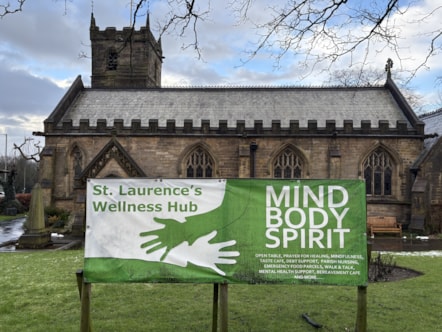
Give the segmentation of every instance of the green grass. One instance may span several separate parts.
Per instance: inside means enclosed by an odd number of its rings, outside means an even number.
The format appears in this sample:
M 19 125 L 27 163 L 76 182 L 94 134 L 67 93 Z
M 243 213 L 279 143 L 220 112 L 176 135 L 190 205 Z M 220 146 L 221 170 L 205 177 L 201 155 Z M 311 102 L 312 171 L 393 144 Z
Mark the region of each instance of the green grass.
M 7 221 L 8 221 L 21 218 L 26 216 L 26 214 L 18 214 L 14 216 L 2 215 L 0 215 L 0 222 Z
M 73 251 L 0 253 L 0 263 L 2 274 L 0 281 L 0 331 L 80 331 L 80 304 L 75 275 L 76 270 L 82 267 L 84 251 L 80 250 Z M 211 331 L 212 300 L 213 286 L 205 284 L 92 284 L 92 331 Z M 301 318 L 301 313 L 308 313 L 312 319 L 323 325 L 322 331 L 349 331 L 353 330 L 356 314 L 356 288 L 339 286 L 229 285 L 229 331 L 317 331 Z M 368 288 L 368 331 L 379 332 L 411 331 L 416 332 L 430 332 L 442 330 L 440 315 L 442 300 L 440 292 L 440 277 L 442 273 L 442 257 L 400 257 L 396 258 L 396 263 L 425 273 L 420 277 L 394 282 L 370 284 Z

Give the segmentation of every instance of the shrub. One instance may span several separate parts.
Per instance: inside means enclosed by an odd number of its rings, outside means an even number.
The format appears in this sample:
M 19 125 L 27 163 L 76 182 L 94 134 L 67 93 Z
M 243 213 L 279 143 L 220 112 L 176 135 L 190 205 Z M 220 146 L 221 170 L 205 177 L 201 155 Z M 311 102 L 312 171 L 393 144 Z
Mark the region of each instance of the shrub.
M 382 255 L 379 252 L 376 257 L 372 257 L 369 263 L 369 280 L 374 282 L 378 281 L 382 281 L 388 279 L 388 277 L 396 267 L 396 263 L 393 256 L 389 255 Z
M 31 194 L 29 193 L 23 193 L 19 194 L 16 194 L 16 200 L 17 200 L 22 204 L 23 208 L 27 211 L 29 211 L 30 204 L 31 198 Z
M 50 227 L 59 228 L 64 227 L 69 218 L 70 214 L 70 211 L 60 208 L 52 206 L 50 206 L 45 208 L 45 214 L 47 217 L 47 221 Z
M 0 203 L 0 214 L 10 215 L 14 215 L 17 213 L 23 213 L 25 210 L 22 204 L 17 200 L 16 199 L 12 201 L 6 201 L 6 199 L 3 199 Z M 15 211 L 14 214 L 10 214 L 9 210 L 11 210 L 12 208 L 12 211 Z

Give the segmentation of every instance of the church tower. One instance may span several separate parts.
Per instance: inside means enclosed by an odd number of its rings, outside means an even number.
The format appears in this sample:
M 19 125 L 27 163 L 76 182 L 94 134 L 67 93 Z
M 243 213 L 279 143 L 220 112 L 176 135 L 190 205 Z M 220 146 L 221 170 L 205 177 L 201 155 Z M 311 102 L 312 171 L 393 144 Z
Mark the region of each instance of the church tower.
M 149 27 L 149 16 L 147 17 L 146 26 L 136 30 L 131 27 L 126 27 L 121 30 L 117 30 L 113 27 L 109 27 L 102 31 L 96 26 L 95 19 L 92 13 L 90 27 L 90 36 L 92 52 L 92 76 L 91 80 L 92 88 L 152 88 L 161 87 L 162 49 L 160 40 L 156 41 Z

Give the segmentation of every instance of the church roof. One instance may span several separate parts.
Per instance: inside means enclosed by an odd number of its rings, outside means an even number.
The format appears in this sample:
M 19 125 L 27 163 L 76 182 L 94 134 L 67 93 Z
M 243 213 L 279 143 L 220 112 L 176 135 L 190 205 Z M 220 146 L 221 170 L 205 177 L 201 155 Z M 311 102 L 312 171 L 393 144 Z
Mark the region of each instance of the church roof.
M 425 161 L 432 152 L 432 150 L 437 149 L 437 143 L 441 139 L 442 133 L 442 109 L 439 109 L 433 112 L 424 114 L 419 116 L 420 120 L 424 122 L 425 126 L 425 133 L 426 137 L 424 141 L 424 148 L 419 156 L 413 164 L 411 168 L 414 169 L 418 169 Z
M 328 121 L 333 121 L 336 128 L 343 128 L 346 121 L 351 120 L 353 128 L 362 128 L 364 121 L 370 128 L 379 128 L 381 120 L 387 128 L 396 128 L 400 121 L 405 128 L 414 128 L 418 120 L 407 104 L 395 95 L 395 91 L 387 86 L 369 87 L 328 87 L 322 88 L 300 87 L 265 87 L 223 88 L 219 87 L 136 89 L 101 89 L 83 88 L 81 81 L 75 83 L 45 123 L 51 123 L 53 127 L 59 127 L 68 121 L 72 127 L 80 126 L 81 120 L 87 120 L 89 126 L 96 126 L 102 120 L 106 120 L 106 126 L 115 125 L 115 120 L 122 121 L 124 127 L 130 126 L 134 120 L 140 122 L 141 127 L 149 125 L 149 121 L 156 120 L 158 127 L 165 127 L 168 121 L 173 120 L 176 127 L 183 127 L 186 121 L 191 121 L 193 127 L 200 127 L 203 121 L 209 121 L 211 127 L 218 127 L 220 122 L 226 122 L 228 128 L 235 128 L 239 122 L 243 122 L 246 128 L 254 127 L 257 121 L 262 123 L 262 128 L 270 128 L 274 122 L 278 122 L 281 128 L 288 128 L 294 120 L 300 128 L 307 128 L 310 121 L 315 121 L 317 128 L 325 128 Z
M 245 120 L 246 127 L 252 127 L 255 120 L 262 120 L 264 127 L 269 127 L 272 120 L 281 120 L 281 127 L 289 127 L 289 119 L 298 119 L 300 127 L 307 127 L 307 120 L 317 120 L 319 127 L 325 127 L 325 121 L 334 119 L 338 127 L 343 127 L 343 120 L 353 119 L 355 126 L 359 126 L 362 120 L 371 120 L 373 126 L 377 126 L 379 120 L 389 120 L 390 126 L 395 127 L 397 120 L 407 120 L 401 112 L 391 95 L 384 89 L 295 89 L 228 88 L 222 89 L 209 88 L 167 89 L 143 90 L 84 90 L 78 97 L 65 114 L 63 119 L 72 119 L 74 126 L 79 124 L 80 119 L 89 119 L 91 125 L 95 125 L 98 119 L 124 119 L 124 125 L 130 125 L 132 119 L 141 119 L 141 125 L 148 125 L 148 119 L 159 119 L 159 126 L 165 126 L 168 119 L 176 119 L 176 126 L 182 126 L 185 119 L 193 119 L 193 126 L 200 126 L 203 118 L 217 124 L 219 120 L 228 120 L 228 127 L 235 127 L 237 120 Z
M 442 108 L 433 112 L 421 115 L 420 118 L 425 124 L 425 134 L 433 136 L 426 139 L 425 142 L 425 146 L 427 149 L 434 145 L 437 140 L 442 136 Z

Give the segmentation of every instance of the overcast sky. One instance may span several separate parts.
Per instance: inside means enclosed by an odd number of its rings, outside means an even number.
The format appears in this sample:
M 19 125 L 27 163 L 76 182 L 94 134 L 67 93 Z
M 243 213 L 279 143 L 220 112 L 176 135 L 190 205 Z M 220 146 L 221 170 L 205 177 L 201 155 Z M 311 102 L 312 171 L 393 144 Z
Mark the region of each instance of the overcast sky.
M 43 131 L 43 120 L 47 118 L 77 75 L 81 75 L 85 84 L 90 85 L 90 59 L 79 54 L 90 55 L 89 30 L 92 7 L 97 26 L 102 30 L 110 26 L 120 28 L 130 25 L 130 0 L 27 0 L 22 12 L 7 16 L 0 20 L 0 155 L 4 155 L 6 133 L 8 138 L 7 155 L 13 155 L 12 143 L 21 144 L 25 137 L 32 137 L 32 131 Z M 258 37 L 250 22 L 236 25 L 233 15 L 226 8 L 227 0 L 211 0 L 210 5 L 210 15 L 201 23 L 198 37 L 202 52 L 202 59 L 198 59 L 197 53 L 191 48 L 182 49 L 188 39 L 181 39 L 175 34 L 163 35 L 162 42 L 164 59 L 162 77 L 162 86 L 238 85 L 242 86 L 267 85 L 322 86 L 329 80 L 328 74 L 319 71 L 320 65 L 308 77 L 304 76 L 313 69 L 301 67 L 297 58 L 288 53 L 276 67 L 276 61 L 265 52 L 245 64 L 241 61 L 247 59 L 246 50 L 250 50 Z M 412 69 L 422 60 L 428 45 L 422 37 L 422 32 L 440 29 L 440 14 L 427 18 L 427 24 L 412 27 L 408 24 L 411 19 L 430 12 L 439 5 L 439 0 L 403 1 L 412 4 L 407 17 L 398 17 L 397 21 L 402 27 L 401 43 L 403 61 L 399 62 L 393 53 L 381 45 L 374 45 L 368 57 L 369 68 L 383 69 L 388 57 L 396 63 L 393 69 L 393 78 L 403 70 Z M 435 78 L 442 76 L 442 66 L 441 55 L 429 59 L 427 67 L 419 71 L 408 86 L 422 97 L 422 109 L 429 111 L 442 107 Z M 154 35 L 158 36 L 157 23 L 164 18 L 167 11 L 167 1 L 152 0 L 150 6 L 150 22 Z M 268 13 L 268 1 L 257 0 L 250 12 L 251 17 L 258 18 Z M 344 70 L 349 69 L 349 59 L 342 59 L 333 69 Z M 137 18 L 136 28 L 145 25 L 146 16 Z M 363 49 L 352 58 L 364 56 Z M 271 4 L 277 4 L 280 0 L 273 0 Z M 0 5 L 9 2 L 0 0 Z M 35 142 L 42 138 L 34 137 Z M 9 0 L 12 5 L 15 0 Z

